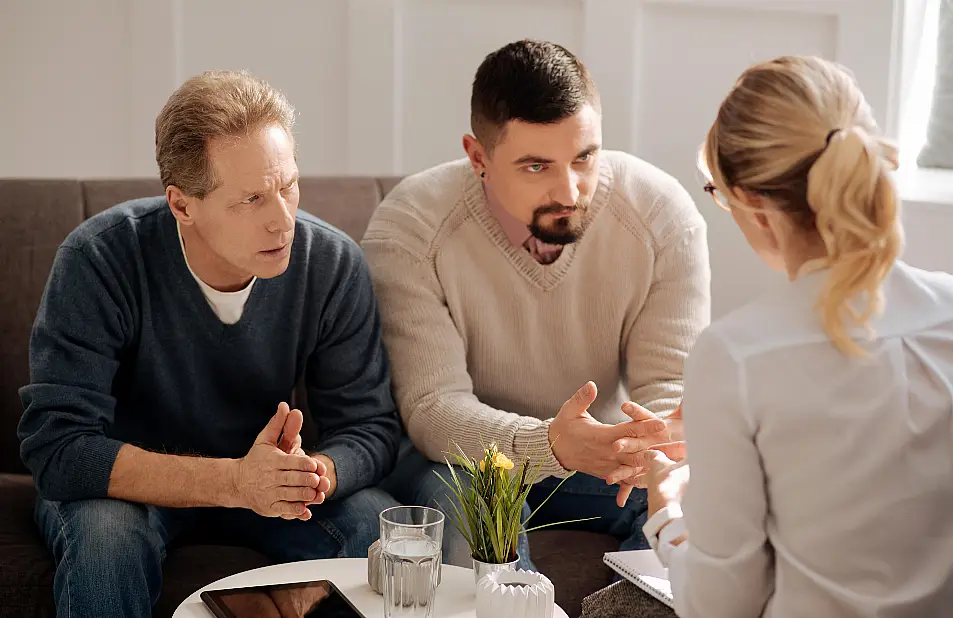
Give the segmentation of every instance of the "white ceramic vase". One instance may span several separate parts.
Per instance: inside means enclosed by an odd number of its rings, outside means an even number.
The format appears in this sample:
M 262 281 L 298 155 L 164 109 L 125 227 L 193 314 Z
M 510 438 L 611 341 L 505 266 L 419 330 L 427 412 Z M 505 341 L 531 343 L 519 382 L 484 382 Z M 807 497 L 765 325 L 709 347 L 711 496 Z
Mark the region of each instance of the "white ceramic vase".
M 479 580 L 476 591 L 476 618 L 500 618 L 504 617 L 535 618 L 553 618 L 555 594 L 553 585 L 550 580 L 540 573 L 522 570 L 499 570 L 486 575 Z

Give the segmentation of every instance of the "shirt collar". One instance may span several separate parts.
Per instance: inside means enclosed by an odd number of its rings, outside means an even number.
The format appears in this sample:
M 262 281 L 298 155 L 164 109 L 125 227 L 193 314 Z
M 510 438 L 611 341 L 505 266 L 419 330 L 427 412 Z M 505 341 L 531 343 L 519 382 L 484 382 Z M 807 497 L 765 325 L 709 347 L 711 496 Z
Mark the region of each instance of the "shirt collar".
M 487 195 L 486 200 L 487 208 L 497 221 L 512 244 L 518 247 L 522 247 L 526 242 L 532 236 L 528 227 L 508 212 L 498 202 Z

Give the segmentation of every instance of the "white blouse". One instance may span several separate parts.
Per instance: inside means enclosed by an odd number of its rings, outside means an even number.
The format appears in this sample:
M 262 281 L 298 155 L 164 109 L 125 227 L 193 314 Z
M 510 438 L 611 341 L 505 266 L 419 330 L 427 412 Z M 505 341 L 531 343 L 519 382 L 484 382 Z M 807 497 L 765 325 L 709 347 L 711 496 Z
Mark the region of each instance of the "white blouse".
M 682 505 L 689 541 L 659 549 L 667 562 L 679 617 L 916 617 L 953 616 L 953 275 L 922 271 L 899 262 L 884 281 L 885 313 L 873 322 L 875 339 L 862 343 L 870 353 L 863 360 L 839 354 L 825 335 L 814 307 L 827 272 L 822 270 L 785 282 L 782 290 L 716 321 L 698 340 L 686 364 L 683 416 L 691 474 Z

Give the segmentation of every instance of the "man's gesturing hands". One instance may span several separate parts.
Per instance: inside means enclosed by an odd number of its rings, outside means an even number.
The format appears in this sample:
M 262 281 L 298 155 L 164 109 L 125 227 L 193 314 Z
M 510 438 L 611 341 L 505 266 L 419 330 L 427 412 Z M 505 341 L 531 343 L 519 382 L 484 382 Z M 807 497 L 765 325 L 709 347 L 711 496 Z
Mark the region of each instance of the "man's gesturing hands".
M 634 473 L 641 452 L 653 445 L 670 441 L 670 435 L 668 423 L 630 401 L 623 405 L 623 410 L 632 420 L 615 425 L 604 424 L 594 419 L 588 412 L 588 407 L 596 400 L 597 390 L 595 383 L 589 382 L 584 385 L 562 406 L 549 428 L 549 437 L 555 457 L 563 467 L 608 480 L 619 475 L 621 480 Z

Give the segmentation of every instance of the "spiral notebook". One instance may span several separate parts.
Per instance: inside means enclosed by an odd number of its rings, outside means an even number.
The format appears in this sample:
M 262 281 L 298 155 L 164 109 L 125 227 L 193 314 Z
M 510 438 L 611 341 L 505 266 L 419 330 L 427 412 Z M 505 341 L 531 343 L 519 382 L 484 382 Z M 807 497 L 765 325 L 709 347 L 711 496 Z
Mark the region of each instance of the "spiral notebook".
M 604 554 L 604 562 L 610 567 L 631 582 L 649 594 L 669 607 L 674 608 L 674 601 L 666 567 L 661 564 L 653 550 L 635 550 L 631 551 L 608 552 Z

